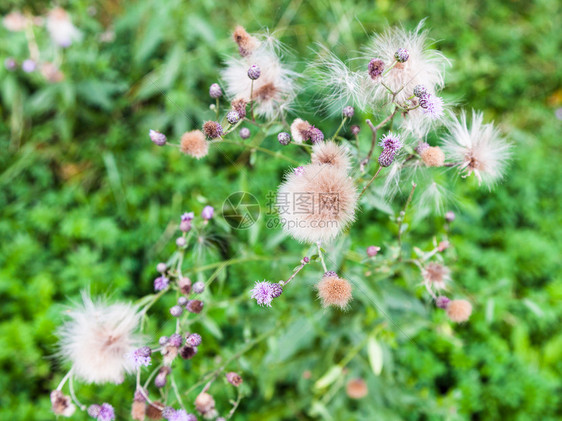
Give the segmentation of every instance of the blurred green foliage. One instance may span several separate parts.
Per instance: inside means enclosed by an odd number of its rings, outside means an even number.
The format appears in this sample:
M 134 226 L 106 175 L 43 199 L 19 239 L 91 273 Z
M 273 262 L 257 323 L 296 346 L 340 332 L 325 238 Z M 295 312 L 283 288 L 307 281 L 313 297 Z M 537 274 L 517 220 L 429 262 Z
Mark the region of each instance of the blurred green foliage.
M 171 227 L 184 210 L 199 212 L 207 203 L 219 208 L 230 192 L 241 190 L 252 192 L 263 203 L 268 192 L 275 189 L 288 163 L 258 153 L 250 166 L 248 154 L 234 146 L 220 145 L 203 161 L 188 159 L 172 148 L 156 148 L 147 138 L 149 128 L 161 129 L 173 138 L 211 118 L 207 88 L 217 79 L 224 56 L 236 53 L 229 34 L 236 23 L 255 31 L 268 27 L 288 45 L 300 71 L 305 68 L 315 42 L 322 42 L 343 58 L 360 47 L 370 33 L 398 23 L 412 29 L 424 17 L 438 46 L 453 62 L 444 96 L 460 105 L 483 110 L 488 120 L 495 119 L 516 145 L 514 160 L 504 183 L 491 192 L 479 190 L 471 180 L 457 182 L 459 202 L 451 233 L 454 282 L 476 306 L 470 323 L 453 326 L 423 298 L 418 273 L 409 268 L 374 276 L 352 262 L 371 243 L 385 247 L 397 233 L 385 213 L 367 208 L 330 258 L 362 288 L 349 312 L 322 311 L 312 291 L 319 270 L 310 267 L 270 310 L 260 308 L 246 298 L 254 280 L 287 278 L 306 249 L 261 223 L 246 231 L 233 231 L 216 217 L 211 245 L 193 256 L 193 266 L 241 257 L 249 260 L 221 271 L 208 296 L 205 321 L 194 325 L 206 341 L 197 357 L 186 364 L 183 385 L 189 385 L 260 333 L 275 330 L 231 365 L 244 376 L 247 394 L 234 418 L 252 420 L 307 419 L 360 420 L 561 419 L 562 363 L 560 242 L 562 238 L 560 122 L 553 112 L 562 105 L 561 6 L 559 0 L 419 1 L 379 1 L 360 3 L 324 0 L 268 2 L 108 0 L 97 3 L 82 1 L 63 2 L 85 39 L 64 51 L 64 82 L 48 85 L 38 76 L 0 70 L 0 239 L 0 365 L 0 419 L 52 420 L 48 395 L 65 373 L 52 356 L 56 350 L 55 330 L 68 299 L 77 298 L 81 289 L 134 299 L 150 293 L 155 264 L 173 250 Z M 79 395 L 85 402 L 106 400 L 116 405 L 119 419 L 127 419 L 133 387 L 132 379 L 118 387 L 79 386 Z M 416 222 L 406 240 L 406 247 L 429 245 L 431 237 L 442 229 L 441 216 Z M 0 56 L 26 58 L 25 39 L 1 29 Z M 316 114 L 309 97 L 301 97 L 297 110 L 330 134 L 340 122 Z M 354 375 L 366 379 L 369 398 L 353 402 L 345 395 L 345 382 Z M 24 6 L 41 15 L 49 5 L 6 0 L 0 7 L 2 14 Z M 154 331 L 164 323 L 171 330 L 166 301 L 157 305 L 150 327 Z M 227 411 L 234 392 L 228 387 L 212 387 L 221 412 Z M 273 132 L 264 139 L 264 146 L 280 151 Z M 100 42 L 101 33 L 114 30 L 114 41 Z M 41 30 L 36 33 L 40 46 L 49 44 Z M 304 153 L 286 149 L 293 159 L 304 159 Z M 346 376 L 337 368 L 344 359 Z

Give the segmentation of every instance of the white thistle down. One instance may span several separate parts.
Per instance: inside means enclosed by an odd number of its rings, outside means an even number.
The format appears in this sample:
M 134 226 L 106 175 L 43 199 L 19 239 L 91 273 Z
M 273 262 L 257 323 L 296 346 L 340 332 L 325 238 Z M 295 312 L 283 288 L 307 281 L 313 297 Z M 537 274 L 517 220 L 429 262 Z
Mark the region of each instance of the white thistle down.
M 64 9 L 57 7 L 49 12 L 46 22 L 46 26 L 50 36 L 54 43 L 61 47 L 69 47 L 73 42 L 81 39 L 81 33 L 73 24 L 68 13 Z
M 471 126 L 468 128 L 466 113 L 463 111 L 459 119 L 452 121 L 449 125 L 449 135 L 443 140 L 443 149 L 449 163 L 454 164 L 464 173 L 464 178 L 474 173 L 480 183 L 490 187 L 496 182 L 502 178 L 510 155 L 511 146 L 506 140 L 502 138 L 497 128 L 491 123 L 483 124 L 483 114 L 473 111 Z
M 245 57 L 227 59 L 226 66 L 221 75 L 225 83 L 227 96 L 232 100 L 241 99 L 250 100 L 250 96 L 254 96 L 254 114 L 270 119 L 276 118 L 290 109 L 291 104 L 296 95 L 296 79 L 298 75 L 283 64 L 280 58 L 280 48 L 273 37 L 269 36 L 260 43 L 258 47 Z M 258 79 L 254 81 L 252 90 L 252 82 L 248 76 L 248 68 L 253 65 L 257 65 L 261 70 L 261 74 Z
M 126 356 L 141 344 L 141 338 L 135 333 L 138 327 L 140 316 L 137 308 L 130 304 L 121 303 L 109 304 L 100 299 L 93 301 L 88 294 L 82 293 L 82 303 L 78 304 L 67 312 L 68 318 L 59 329 L 60 347 L 59 353 L 61 357 L 72 365 L 73 376 L 87 383 L 102 383 L 111 382 L 117 384 L 123 382 L 125 373 L 132 373 L 136 366 Z
M 427 31 L 422 29 L 425 21 L 421 21 L 415 30 L 407 31 L 401 27 L 395 27 L 373 37 L 371 44 L 366 50 L 365 59 L 370 60 L 376 58 L 383 60 L 387 70 L 395 61 L 394 54 L 401 47 L 408 51 L 409 57 L 405 63 L 398 63 L 388 71 L 382 80 L 393 92 L 400 91 L 395 98 L 400 102 L 405 102 L 407 98 L 412 97 L 414 86 L 423 85 L 429 94 L 435 95 L 444 86 L 444 69 L 450 62 L 441 52 L 428 48 L 428 42 Z M 373 81 L 372 95 L 381 102 L 390 99 L 388 90 L 380 83 Z

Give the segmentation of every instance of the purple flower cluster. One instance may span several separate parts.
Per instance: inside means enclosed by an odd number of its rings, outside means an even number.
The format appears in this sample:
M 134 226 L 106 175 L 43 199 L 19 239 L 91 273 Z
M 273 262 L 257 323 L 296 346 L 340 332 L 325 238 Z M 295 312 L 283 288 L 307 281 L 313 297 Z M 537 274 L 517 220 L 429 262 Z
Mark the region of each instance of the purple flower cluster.
M 113 407 L 109 403 L 104 403 L 100 405 L 95 404 L 90 406 L 87 411 L 90 416 L 98 421 L 111 421 L 115 420 L 115 415 Z
M 271 303 L 273 299 L 279 297 L 283 290 L 281 285 L 277 283 L 273 283 L 266 281 L 256 282 L 255 286 L 251 291 L 251 298 L 255 298 L 258 305 L 271 307 Z
M 383 150 L 378 159 L 379 163 L 382 167 L 387 167 L 391 165 L 394 160 L 395 155 L 397 151 L 401 149 L 403 145 L 398 135 L 394 135 L 394 134 L 389 132 L 389 133 L 383 136 L 379 144 L 383 149 Z
M 134 364 L 136 368 L 143 366 L 149 366 L 151 363 L 151 355 L 152 351 L 151 351 L 150 347 L 145 346 L 137 349 L 127 355 L 128 359 Z

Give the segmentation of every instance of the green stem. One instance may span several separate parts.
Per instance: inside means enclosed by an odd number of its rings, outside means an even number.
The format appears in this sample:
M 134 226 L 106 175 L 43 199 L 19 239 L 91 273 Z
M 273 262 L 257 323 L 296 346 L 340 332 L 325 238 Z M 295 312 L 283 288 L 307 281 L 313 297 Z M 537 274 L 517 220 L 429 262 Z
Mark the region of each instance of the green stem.
M 412 183 L 412 188 L 403 209 L 400 213 L 398 220 L 398 242 L 399 250 L 398 261 L 402 262 L 402 223 L 404 220 L 407 208 L 409 205 L 413 197 L 414 191 L 417 185 L 414 183 Z
M 380 164 L 375 174 L 374 175 L 364 187 L 361 192 L 358 198 L 359 199 L 363 196 L 367 189 L 378 175 L 382 168 L 382 167 Z
M 325 273 L 328 271 L 325 263 L 321 247 L 321 244 L 319 240 L 317 243 L 318 252 L 324 272 Z
M 344 117 L 342 120 L 342 121 L 336 131 L 332 138 L 334 140 L 335 140 L 340 131 L 345 123 L 346 123 L 347 119 L 347 117 Z

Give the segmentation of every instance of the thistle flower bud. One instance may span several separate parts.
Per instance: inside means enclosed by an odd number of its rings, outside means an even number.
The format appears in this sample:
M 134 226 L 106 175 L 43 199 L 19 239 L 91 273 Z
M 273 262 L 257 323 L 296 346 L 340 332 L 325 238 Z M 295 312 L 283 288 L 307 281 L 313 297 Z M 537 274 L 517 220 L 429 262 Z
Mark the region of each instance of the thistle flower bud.
M 87 412 L 90 417 L 97 418 L 101 410 L 101 406 L 97 404 L 93 404 L 88 407 Z
M 88 409 L 88 413 L 91 417 L 96 418 L 97 421 L 110 421 L 115 420 L 115 415 L 113 407 L 109 403 L 104 403 L 101 405 L 91 405 Z
M 373 257 L 377 255 L 381 248 L 373 245 L 367 248 L 367 254 L 369 257 Z
M 167 377 L 168 375 L 171 371 L 170 367 L 166 366 L 162 367 L 161 367 L 159 371 L 154 380 L 154 385 L 158 388 L 162 388 L 166 385 L 167 381 Z
M 192 285 L 191 280 L 187 277 L 181 277 L 178 281 L 178 286 L 180 289 L 181 293 L 185 295 L 189 295 L 191 291 Z
M 52 406 L 52 410 L 55 415 L 61 415 L 67 417 L 69 417 L 73 415 L 76 409 L 76 408 L 72 403 L 70 396 L 65 396 L 60 390 L 55 390 L 50 393 L 50 398 Z
M 234 111 L 238 112 L 240 118 L 242 119 L 246 117 L 246 109 L 248 102 L 247 100 L 243 98 L 239 98 L 239 99 L 234 100 L 231 102 L 231 106 Z
M 192 226 L 191 225 L 191 221 L 181 221 L 179 227 L 180 231 L 184 232 L 188 232 L 190 231 Z
M 452 211 L 448 211 L 447 213 L 446 211 L 445 218 L 448 223 L 449 221 L 449 223 L 454 221 L 456 216 L 454 212 Z
M 175 333 L 171 335 L 169 339 L 169 345 L 172 346 L 176 347 L 180 347 L 182 344 L 183 339 L 181 335 L 177 333 Z
M 278 283 L 272 283 L 271 286 L 271 296 L 273 299 L 278 297 L 282 294 L 283 290 L 282 286 Z
M 359 379 L 353 379 L 348 382 L 346 388 L 346 392 L 348 396 L 352 399 L 359 399 L 363 398 L 368 394 L 368 390 L 366 382 L 362 379 L 358 378 Z
M 394 159 L 396 152 L 402 148 L 402 143 L 400 140 L 399 136 L 393 134 L 389 132 L 389 133 L 383 136 L 381 142 L 378 144 L 384 149 L 378 159 L 379 164 L 383 167 L 387 167 L 391 165 Z
M 186 335 L 186 340 L 185 344 L 188 346 L 195 347 L 199 346 L 202 342 L 202 339 L 200 335 L 196 333 L 189 333 L 187 334 Z
M 187 310 L 192 313 L 199 313 L 202 311 L 204 304 L 202 301 L 198 300 L 191 300 L 187 303 L 186 308 Z
M 179 317 L 181 316 L 183 312 L 183 308 L 181 306 L 177 305 L 176 305 L 170 308 L 170 314 L 174 317 Z
M 456 323 L 464 322 L 468 320 L 472 312 L 472 307 L 471 303 L 466 300 L 453 300 L 448 303 L 446 310 L 448 316 L 450 320 Z
M 152 351 L 149 346 L 145 346 L 137 349 L 127 355 L 128 360 L 132 362 L 135 367 L 138 368 L 142 366 L 149 366 L 151 363 L 151 357 Z
M 368 72 L 370 76 L 373 80 L 377 80 L 380 77 L 384 71 L 385 67 L 384 61 L 380 59 L 376 58 L 370 61 L 368 65 Z
M 338 276 L 336 272 L 334 271 L 328 271 L 324 273 L 323 277 L 334 277 L 338 278 Z
M 438 296 L 435 300 L 435 304 L 438 308 L 445 309 L 446 309 L 450 301 L 450 300 L 448 297 L 444 296 Z
M 395 155 L 394 151 L 390 149 L 384 149 L 380 155 L 378 159 L 379 164 L 383 167 L 388 167 L 393 163 Z
M 166 406 L 162 411 L 162 417 L 166 419 L 168 419 L 175 413 L 175 409 L 174 408 L 170 406 Z
M 177 301 L 177 303 L 178 305 L 183 307 L 184 306 L 187 304 L 188 300 L 185 296 L 180 296 Z
M 400 48 L 395 52 L 394 57 L 398 63 L 402 63 L 406 62 L 408 60 L 409 56 L 409 51 L 404 48 Z
M 278 141 L 281 145 L 285 145 L 284 146 L 289 144 L 291 140 L 289 133 L 285 132 L 282 132 L 278 134 Z
M 167 267 L 166 263 L 161 262 L 157 264 L 156 270 L 161 273 L 164 273 L 166 271 Z
M 259 66 L 255 64 L 253 65 L 251 65 L 248 71 L 248 77 L 252 80 L 256 80 L 260 77 L 261 73 L 261 70 Z
M 324 141 L 324 136 L 323 132 L 319 129 L 313 126 L 312 126 L 310 130 L 309 131 L 309 137 L 312 143 L 315 144 Z
M 209 94 L 211 98 L 216 99 L 221 97 L 222 96 L 222 92 L 221 88 L 217 83 L 213 83 L 210 87 L 209 90 Z
M 159 146 L 163 146 L 166 144 L 167 140 L 166 136 L 163 134 L 157 131 L 153 130 L 149 130 L 149 136 L 152 142 L 157 145 Z
M 185 247 L 187 243 L 185 238 L 183 237 L 179 237 L 176 239 L 176 243 L 177 247 L 181 248 Z
M 169 338 L 167 336 L 163 336 L 159 338 L 159 342 L 158 340 L 160 346 L 164 346 L 169 343 Z
M 232 125 L 237 123 L 240 119 L 239 113 L 236 111 L 229 111 L 226 116 L 227 121 Z
M 37 65 L 35 61 L 31 59 L 27 59 L 23 61 L 22 66 L 22 70 L 26 73 L 30 73 L 35 71 L 37 67 Z
M 213 217 L 214 213 L 214 208 L 211 206 L 205 206 L 201 214 L 201 217 L 205 220 L 209 220 Z
M 156 291 L 160 291 L 168 287 L 169 283 L 169 278 L 162 276 L 158 277 L 154 280 L 154 290 Z
M 9 71 L 14 71 L 17 67 L 17 62 L 12 58 L 10 57 L 5 59 L 4 64 L 5 68 Z
M 354 114 L 354 107 L 350 106 L 346 106 L 345 108 L 344 106 L 342 113 L 345 118 L 352 118 Z
M 251 133 L 249 129 L 245 127 L 244 127 L 240 129 L 239 134 L 242 139 L 246 139 L 250 137 Z
M 428 92 L 425 86 L 420 84 L 415 86 L 413 92 L 414 95 L 419 98 L 428 93 Z
M 310 258 L 308 256 L 304 256 L 301 262 L 301 263 L 306 264 L 308 264 L 310 262 Z
M 179 354 L 183 359 L 188 360 L 192 358 L 196 355 L 198 351 L 197 347 L 187 346 L 189 345 L 185 345 L 179 350 Z
M 356 125 L 352 125 L 351 128 L 351 132 L 353 135 L 357 135 L 359 134 L 361 129 L 360 130 L 360 126 Z
M 202 392 L 196 398 L 194 403 L 196 407 L 197 411 L 203 414 L 210 412 L 215 406 L 215 402 L 212 396 L 206 392 Z
M 445 157 L 444 153 L 440 148 L 436 146 L 437 147 L 428 147 L 423 149 L 420 155 L 424 163 L 429 167 L 440 167 L 444 165 Z
M 217 122 L 213 121 L 208 121 L 203 124 L 203 125 L 202 129 L 204 134 L 209 138 L 213 139 L 221 137 L 223 134 L 223 129 L 221 125 Z
M 449 241 L 444 240 L 439 243 L 437 248 L 439 252 L 443 252 L 445 250 L 450 247 L 450 245 Z
M 233 372 L 229 372 L 225 374 L 225 376 L 228 382 L 232 384 L 233 386 L 237 387 L 241 385 L 243 381 L 243 379 L 237 373 Z
M 199 294 L 203 292 L 205 288 L 205 283 L 200 281 L 193 284 L 192 289 L 193 292 L 197 294 Z
M 192 221 L 194 218 L 194 212 L 186 212 L 181 215 L 181 221 Z

